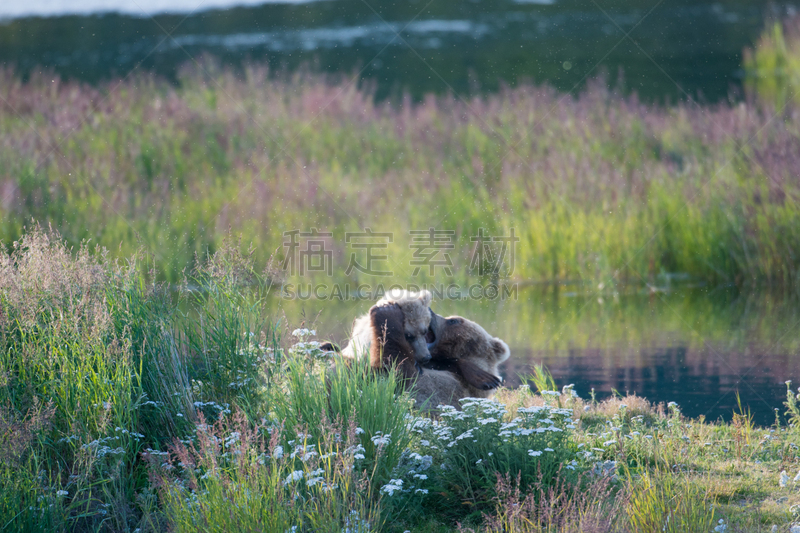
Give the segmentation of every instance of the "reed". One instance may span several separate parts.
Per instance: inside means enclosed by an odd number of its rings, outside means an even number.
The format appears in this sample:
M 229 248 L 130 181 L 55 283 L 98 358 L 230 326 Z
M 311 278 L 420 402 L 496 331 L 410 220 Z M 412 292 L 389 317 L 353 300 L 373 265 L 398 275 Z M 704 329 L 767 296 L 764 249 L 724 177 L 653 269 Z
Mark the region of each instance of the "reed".
M 255 65 L 238 74 L 209 63 L 184 70 L 177 86 L 147 76 L 95 87 L 39 74 L 24 82 L 8 69 L 0 72 L 0 189 L 2 193 L 0 239 L 7 245 L 20 238 L 31 219 L 57 227 L 73 247 L 88 238 L 125 258 L 141 247 L 152 256 L 141 268 L 157 265 L 160 278 L 175 281 L 203 255 L 213 255 L 230 231 L 255 245 L 254 258 L 260 265 L 285 255 L 283 231 L 318 229 L 332 233 L 325 246 L 332 252 L 334 281 L 373 281 L 357 271 L 344 275 L 353 249 L 344 234 L 368 228 L 395 234 L 380 268 L 394 272 L 383 281 L 579 280 L 619 284 L 652 283 L 660 274 L 682 273 L 710 283 L 796 285 L 798 270 L 797 248 L 800 231 L 796 169 L 800 164 L 797 107 L 790 103 L 779 118 L 758 103 L 655 106 L 607 89 L 604 80 L 594 80 L 578 95 L 562 95 L 546 87 L 524 85 L 482 97 L 431 96 L 421 101 L 376 102 L 369 90 L 350 86 L 343 80 L 304 73 L 285 78 Z M 411 231 L 430 228 L 453 231 L 452 275 L 424 270 L 413 277 Z M 516 258 L 494 274 L 470 269 L 480 228 L 489 236 L 517 236 Z

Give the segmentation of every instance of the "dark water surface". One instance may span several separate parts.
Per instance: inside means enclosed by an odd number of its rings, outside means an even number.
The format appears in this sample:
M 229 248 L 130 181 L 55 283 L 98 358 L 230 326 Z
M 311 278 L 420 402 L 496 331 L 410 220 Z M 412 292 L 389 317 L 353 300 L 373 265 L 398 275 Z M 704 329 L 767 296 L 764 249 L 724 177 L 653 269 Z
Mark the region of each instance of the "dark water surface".
M 98 0 L 48 1 L 7 0 L 0 9 L 0 62 L 26 74 L 44 65 L 68 77 L 94 81 L 127 74 L 138 66 L 175 80 L 180 65 L 209 52 L 231 66 L 246 61 L 268 62 L 278 70 L 310 63 L 315 70 L 351 74 L 374 83 L 379 97 L 410 91 L 415 97 L 430 92 L 497 90 L 502 80 L 512 84 L 524 79 L 547 83 L 567 92 L 602 70 L 609 72 L 615 85 L 618 71 L 624 68 L 624 87 L 648 99 L 662 101 L 685 97 L 683 91 L 713 101 L 725 98 L 741 86 L 741 55 L 743 47 L 752 45 L 762 28 L 765 16 L 786 10 L 787 4 L 747 0 L 716 2 L 685 0 L 499 0 L 382 2 L 374 0 L 335 0 L 312 2 L 285 2 L 202 11 L 205 2 L 188 0 L 110 2 Z M 91 13 L 110 3 L 123 13 Z M 28 13 L 57 15 L 68 12 L 79 15 L 15 18 Z M 228 5 L 232 0 L 209 0 L 208 6 Z
M 786 380 L 794 380 L 794 389 L 800 384 L 800 305 L 784 296 L 765 293 L 741 294 L 731 289 L 685 289 L 666 292 L 617 295 L 608 290 L 551 288 L 547 289 L 519 289 L 519 299 L 502 302 L 436 300 L 431 307 L 441 314 L 458 314 L 479 322 L 491 333 L 507 341 L 513 355 L 502 371 L 511 386 L 520 384 L 519 374 L 529 373 L 533 364 L 542 362 L 551 370 L 559 387 L 573 382 L 579 395 L 588 397 L 593 387 L 601 399 L 614 391 L 636 393 L 656 402 L 677 401 L 686 416 L 729 419 L 737 405 L 737 391 L 744 407 L 751 409 L 757 423 L 767 426 L 775 421 L 775 408 L 785 411 Z M 345 338 L 352 319 L 370 307 L 369 301 L 337 303 L 310 300 L 279 303 L 287 317 L 316 317 L 318 336 L 339 341 Z

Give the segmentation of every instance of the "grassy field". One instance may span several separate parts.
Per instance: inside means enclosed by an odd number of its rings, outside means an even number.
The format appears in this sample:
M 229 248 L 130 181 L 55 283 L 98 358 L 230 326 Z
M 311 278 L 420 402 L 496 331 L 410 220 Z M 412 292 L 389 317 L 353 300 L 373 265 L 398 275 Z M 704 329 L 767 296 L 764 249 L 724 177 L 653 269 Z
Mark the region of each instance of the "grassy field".
M 177 87 L 140 75 L 96 88 L 41 75 L 24 82 L 7 70 L 0 74 L 0 452 L 0 531 L 102 531 L 136 533 L 163 531 L 374 532 L 788 532 L 800 527 L 800 394 L 790 382 L 772 427 L 757 427 L 743 408 L 728 423 L 686 419 L 677 404 L 653 405 L 640 397 L 582 398 L 539 368 L 526 387 L 499 390 L 495 401 L 470 400 L 433 418 L 418 411 L 392 375 L 378 376 L 358 365 L 330 370 L 309 316 L 275 316 L 268 292 L 275 285 L 284 231 L 318 229 L 333 232 L 328 242 L 338 266 L 348 264 L 347 231 L 390 231 L 396 237 L 386 250 L 397 280 L 431 281 L 426 271 L 410 276 L 410 230 L 434 228 L 454 231 L 452 282 L 481 279 L 470 267 L 473 237 L 482 227 L 491 235 L 519 236 L 515 265 L 493 276 L 511 280 L 595 282 L 606 297 L 617 298 L 617 284 L 641 284 L 677 272 L 710 284 L 767 284 L 794 289 L 798 282 L 800 123 L 787 76 L 754 87 L 747 103 L 658 107 L 607 91 L 599 80 L 573 98 L 542 87 L 523 86 L 467 101 L 449 95 L 413 102 L 375 103 L 369 90 L 304 73 L 281 79 L 256 66 L 236 75 L 208 62 L 186 71 Z M 791 31 L 768 33 L 745 65 L 756 81 L 793 47 Z M 567 343 L 587 343 L 587 325 L 603 330 L 616 319 L 614 310 L 564 332 Z M 691 322 L 713 341 L 714 317 Z M 753 335 L 770 339 L 772 330 L 758 322 Z M 337 267 L 332 280 L 360 281 Z M 779 339 L 794 351 L 797 341 Z
M 85 248 L 71 252 L 55 235 L 36 230 L 25 235 L 12 253 L 0 256 L 0 525 L 2 531 L 318 531 L 341 532 L 410 531 L 631 532 L 790 531 L 800 504 L 795 478 L 800 466 L 800 411 L 794 389 L 788 389 L 786 406 L 777 406 L 774 427 L 756 428 L 746 412 L 737 413 L 729 424 L 683 418 L 678 405 L 652 405 L 638 396 L 617 397 L 601 402 L 575 396 L 570 386 L 558 387 L 543 370 L 534 375 L 530 387 L 499 390 L 496 401 L 468 400 L 461 411 L 445 410 L 435 419 L 413 410 L 409 397 L 390 376 L 379 377 L 357 365 L 322 376 L 330 362 L 319 350 L 309 324 L 270 323 L 261 298 L 267 283 L 248 257 L 225 245 L 191 274 L 192 287 L 203 286 L 202 294 L 186 286 L 177 300 L 161 286 L 146 282 L 135 257 L 115 262 L 104 252 Z
M 253 243 L 258 262 L 283 258 L 284 231 L 329 231 L 335 280 L 359 282 L 369 276 L 343 273 L 352 250 L 344 233 L 370 228 L 395 234 L 386 252 L 394 281 L 469 281 L 481 276 L 469 267 L 480 227 L 489 235 L 509 235 L 512 228 L 519 239 L 513 272 L 506 266 L 499 277 L 516 281 L 581 280 L 640 284 L 662 273 L 681 273 L 711 283 L 797 285 L 800 212 L 797 208 L 800 133 L 790 77 L 768 76 L 796 47 L 788 30 L 777 45 L 768 33 L 746 63 L 754 93 L 765 97 L 736 103 L 653 105 L 607 90 L 603 80 L 590 80 L 578 95 L 563 95 L 545 87 L 525 85 L 465 101 L 456 96 L 431 96 L 421 101 L 374 102 L 370 89 L 313 74 L 274 75 L 258 65 L 237 73 L 208 62 L 187 66 L 177 87 L 142 74 L 94 88 L 41 73 L 24 82 L 8 69 L 0 74 L 0 240 L 9 246 L 33 220 L 56 227 L 73 246 L 88 238 L 124 258 L 143 246 L 163 279 L 178 281 L 184 269 L 196 264 L 195 254 L 213 253 L 230 231 Z M 412 275 L 409 231 L 433 228 L 453 232 L 453 275 Z

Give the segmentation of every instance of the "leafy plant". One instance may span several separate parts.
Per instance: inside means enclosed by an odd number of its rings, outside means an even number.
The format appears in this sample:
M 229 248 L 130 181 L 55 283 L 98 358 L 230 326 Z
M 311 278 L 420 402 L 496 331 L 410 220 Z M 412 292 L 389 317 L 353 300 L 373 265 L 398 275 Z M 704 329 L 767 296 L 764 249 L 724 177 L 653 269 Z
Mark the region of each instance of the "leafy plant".
M 543 391 L 559 391 L 550 371 L 545 367 L 543 363 L 537 363 L 533 365 L 533 373 L 528 375 L 523 375 L 519 377 L 523 383 L 532 382 L 540 394 Z
M 440 414 L 441 421 L 418 421 L 415 426 L 423 438 L 420 442 L 420 453 L 429 454 L 438 468 L 432 469 L 430 482 L 437 497 L 427 504 L 446 514 L 462 515 L 464 509 L 469 512 L 484 511 L 490 508 L 496 495 L 497 475 L 509 475 L 518 481 L 521 489 L 526 492 L 537 483 L 540 488 L 549 486 L 559 476 L 564 480 L 574 479 L 579 471 L 574 444 L 570 441 L 572 410 L 548 406 L 518 407 L 515 420 L 505 420 L 506 407 L 492 400 L 469 398 L 462 401 L 462 410 L 444 408 Z

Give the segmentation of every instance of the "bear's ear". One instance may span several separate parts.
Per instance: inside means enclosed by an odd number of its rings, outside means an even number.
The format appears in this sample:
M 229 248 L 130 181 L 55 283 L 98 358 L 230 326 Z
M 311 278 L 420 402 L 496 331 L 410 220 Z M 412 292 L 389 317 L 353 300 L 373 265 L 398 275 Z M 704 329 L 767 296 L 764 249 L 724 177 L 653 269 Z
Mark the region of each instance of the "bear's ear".
M 432 295 L 429 291 L 425 290 L 421 290 L 423 291 L 420 291 L 418 299 L 420 300 L 424 307 L 430 307 L 430 306 L 432 299 Z
M 503 341 L 496 337 L 492 339 L 491 344 L 492 351 L 495 356 L 498 363 L 502 363 L 510 357 L 510 351 L 507 344 Z
M 387 330 L 391 332 L 398 331 L 402 332 L 404 315 L 402 310 L 396 303 L 384 305 L 376 305 L 369 309 L 371 324 L 374 331 L 382 331 Z

